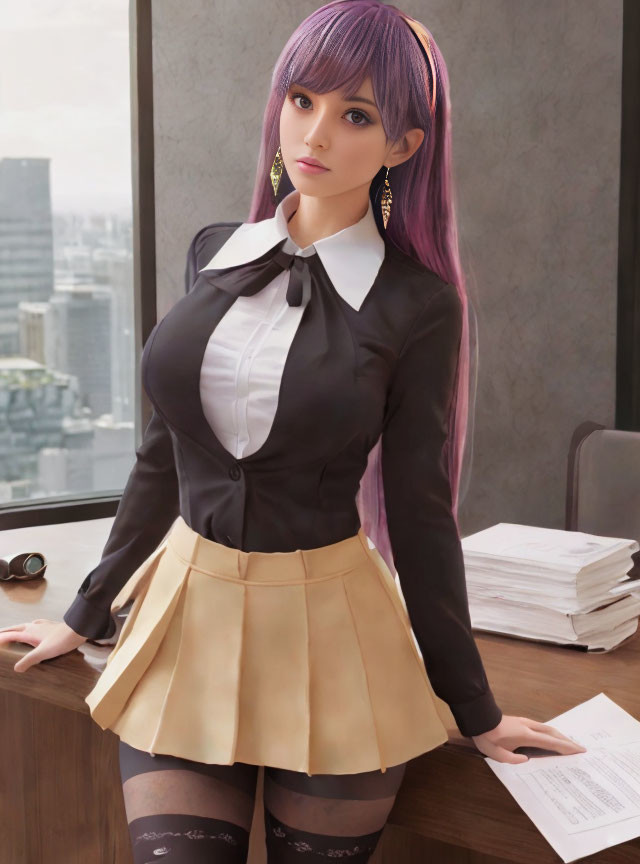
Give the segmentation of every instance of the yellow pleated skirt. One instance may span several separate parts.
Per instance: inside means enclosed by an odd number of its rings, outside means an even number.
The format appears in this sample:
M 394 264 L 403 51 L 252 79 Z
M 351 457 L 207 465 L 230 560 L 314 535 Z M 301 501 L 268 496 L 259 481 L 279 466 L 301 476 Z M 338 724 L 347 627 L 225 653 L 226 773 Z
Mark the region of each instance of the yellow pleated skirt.
M 202 537 L 179 516 L 163 541 L 129 579 L 111 605 L 114 612 L 133 598 L 131 609 L 98 681 L 86 698 L 93 720 L 134 748 L 227 766 L 237 761 L 316 774 L 343 774 L 382 769 L 401 763 L 447 742 L 448 706 L 435 695 L 412 636 L 409 618 L 392 575 L 377 550 L 369 547 L 364 531 L 328 546 L 282 553 L 243 552 Z

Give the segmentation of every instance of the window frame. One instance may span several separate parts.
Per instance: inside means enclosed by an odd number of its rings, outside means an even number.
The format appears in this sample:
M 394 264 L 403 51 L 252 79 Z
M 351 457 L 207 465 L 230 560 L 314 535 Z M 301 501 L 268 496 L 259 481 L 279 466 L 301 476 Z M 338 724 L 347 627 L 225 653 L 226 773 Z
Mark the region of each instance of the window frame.
M 640 431 L 640 154 L 637 142 L 640 138 L 640 55 L 637 48 L 640 43 L 640 5 L 632 0 L 623 0 L 623 30 L 621 114 L 620 185 L 619 199 L 616 363 L 616 395 L 615 428 L 628 431 Z

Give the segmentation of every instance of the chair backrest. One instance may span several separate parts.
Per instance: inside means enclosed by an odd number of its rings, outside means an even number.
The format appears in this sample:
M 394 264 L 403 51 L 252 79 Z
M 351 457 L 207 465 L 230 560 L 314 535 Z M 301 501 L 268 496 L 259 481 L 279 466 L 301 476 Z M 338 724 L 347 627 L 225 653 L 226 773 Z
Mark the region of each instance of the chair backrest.
M 611 429 L 591 421 L 587 421 L 577 427 L 572 437 L 568 455 L 565 529 L 615 537 L 630 538 L 640 542 L 640 432 Z M 637 578 L 640 565 L 640 553 L 635 553 L 633 575 Z

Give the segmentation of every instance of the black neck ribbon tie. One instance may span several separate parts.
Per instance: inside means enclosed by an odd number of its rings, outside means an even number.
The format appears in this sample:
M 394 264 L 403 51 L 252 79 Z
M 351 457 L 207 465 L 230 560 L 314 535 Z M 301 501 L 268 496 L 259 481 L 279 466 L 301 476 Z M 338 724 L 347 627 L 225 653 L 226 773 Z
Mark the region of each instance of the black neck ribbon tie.
M 204 269 L 201 273 L 215 285 L 236 296 L 249 296 L 257 293 L 265 287 L 284 270 L 290 270 L 290 275 L 286 295 L 289 306 L 299 306 L 308 301 L 311 295 L 312 271 L 309 260 L 317 258 L 317 251 L 305 257 L 295 253 L 298 248 L 288 237 L 276 246 L 255 260 L 231 267 Z

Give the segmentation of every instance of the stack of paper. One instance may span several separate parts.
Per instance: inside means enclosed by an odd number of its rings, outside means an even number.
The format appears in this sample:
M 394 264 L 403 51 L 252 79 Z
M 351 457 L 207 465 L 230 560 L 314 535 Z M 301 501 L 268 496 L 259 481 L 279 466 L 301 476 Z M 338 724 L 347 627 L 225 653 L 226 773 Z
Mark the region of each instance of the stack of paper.
M 567 755 L 530 755 L 527 762 L 516 764 L 505 763 L 486 757 L 486 762 L 564 862 L 571 862 L 640 836 L 640 723 L 613 701 L 603 692 L 551 719 L 547 723 L 586 748 L 586 752 Z M 634 850 L 629 850 L 629 858 L 623 860 L 632 860 Z
M 630 580 L 627 575 L 634 565 L 633 555 L 640 547 L 637 541 L 514 523 L 499 523 L 462 539 L 471 622 L 475 629 L 503 633 L 533 640 L 580 646 L 590 650 L 607 651 L 619 645 L 637 631 L 640 612 L 640 579 Z

